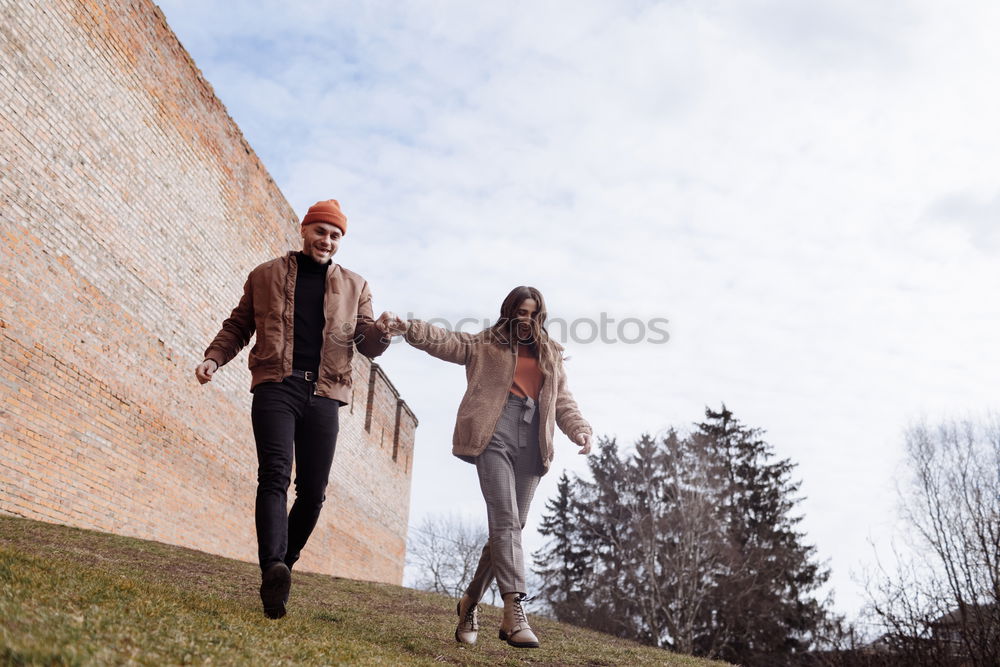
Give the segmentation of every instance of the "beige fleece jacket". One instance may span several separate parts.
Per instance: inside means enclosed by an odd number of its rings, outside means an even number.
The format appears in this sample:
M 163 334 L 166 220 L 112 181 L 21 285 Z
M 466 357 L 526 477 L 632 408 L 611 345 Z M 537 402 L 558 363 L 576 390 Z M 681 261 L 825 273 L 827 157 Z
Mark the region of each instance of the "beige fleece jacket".
M 485 450 L 494 432 L 508 397 L 513 380 L 517 359 L 516 350 L 492 342 L 487 331 L 474 334 L 450 331 L 419 320 L 410 320 L 405 337 L 408 343 L 440 359 L 465 366 L 468 386 L 459 407 L 453 439 L 453 454 L 471 463 Z M 547 473 L 553 458 L 554 424 L 571 439 L 581 433 L 592 434 L 592 429 L 581 413 L 567 385 L 560 345 L 554 341 L 555 377 L 544 378 L 538 402 L 540 421 L 539 445 L 543 467 Z

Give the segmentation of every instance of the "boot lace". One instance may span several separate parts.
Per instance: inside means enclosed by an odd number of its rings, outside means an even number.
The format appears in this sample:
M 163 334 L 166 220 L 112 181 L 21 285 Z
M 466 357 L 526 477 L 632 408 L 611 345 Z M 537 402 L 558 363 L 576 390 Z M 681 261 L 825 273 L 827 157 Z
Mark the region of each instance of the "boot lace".
M 535 597 L 529 597 L 522 593 L 515 597 L 514 600 L 513 610 L 515 626 L 528 626 L 526 614 L 522 606 L 522 602 L 527 602 L 533 600 Z
M 478 609 L 479 607 L 477 603 L 471 603 L 469 606 L 465 614 L 464 614 L 462 622 L 469 627 L 470 630 L 478 630 Z

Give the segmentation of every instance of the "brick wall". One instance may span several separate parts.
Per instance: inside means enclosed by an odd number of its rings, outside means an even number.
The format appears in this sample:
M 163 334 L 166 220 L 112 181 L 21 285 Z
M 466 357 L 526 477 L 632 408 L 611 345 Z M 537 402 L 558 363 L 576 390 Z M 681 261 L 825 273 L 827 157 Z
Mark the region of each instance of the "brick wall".
M 250 423 L 246 350 L 203 388 L 194 381 L 192 369 L 240 294 L 245 276 L 254 265 L 300 245 L 295 214 L 154 5 L 149 0 L 96 2 L 81 0 L 22 0 L 0 3 L 0 512 L 159 540 L 253 561 L 256 556 L 252 511 L 256 463 Z M 344 409 L 327 506 L 301 562 L 301 568 L 350 577 L 400 583 L 403 569 L 415 419 L 378 367 L 358 356 L 353 403 Z

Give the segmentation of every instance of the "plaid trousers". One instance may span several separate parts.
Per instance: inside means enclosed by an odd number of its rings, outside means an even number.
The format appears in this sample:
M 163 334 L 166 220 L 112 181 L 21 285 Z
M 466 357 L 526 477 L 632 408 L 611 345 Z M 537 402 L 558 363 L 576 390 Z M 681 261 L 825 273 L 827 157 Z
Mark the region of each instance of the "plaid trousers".
M 530 505 L 542 473 L 538 434 L 540 421 L 535 402 L 529 398 L 521 398 L 511 394 L 485 451 L 477 457 L 476 464 L 481 488 L 487 508 L 489 535 L 488 542 L 483 548 L 476 572 L 466 591 L 472 600 L 481 600 L 495 577 L 501 595 L 514 592 L 526 593 L 524 558 L 521 542 L 521 533 L 526 521 Z

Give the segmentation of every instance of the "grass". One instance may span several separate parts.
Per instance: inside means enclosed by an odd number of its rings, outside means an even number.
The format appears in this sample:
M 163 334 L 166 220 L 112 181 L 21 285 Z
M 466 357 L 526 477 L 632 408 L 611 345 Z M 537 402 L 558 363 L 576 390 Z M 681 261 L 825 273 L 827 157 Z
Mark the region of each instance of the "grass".
M 257 592 L 260 574 L 256 565 L 169 545 L 0 515 L 0 665 L 214 664 L 229 665 L 426 665 L 442 663 L 473 665 L 664 665 L 672 667 L 706 667 L 723 664 L 666 652 L 539 617 L 531 618 L 543 648 L 535 650 L 513 648 L 495 638 L 501 610 L 484 605 L 479 643 L 471 648 L 454 643 L 454 602 L 450 598 L 390 585 L 295 572 L 288 616 L 274 622 L 263 617 Z

